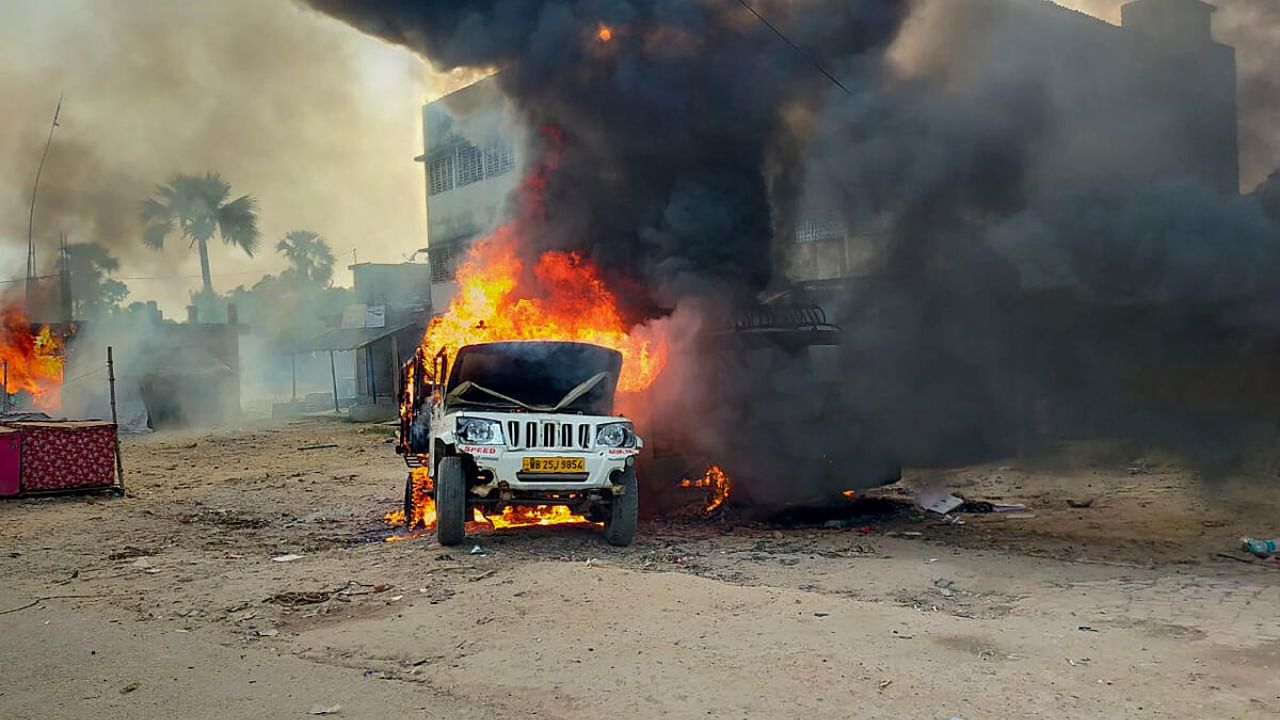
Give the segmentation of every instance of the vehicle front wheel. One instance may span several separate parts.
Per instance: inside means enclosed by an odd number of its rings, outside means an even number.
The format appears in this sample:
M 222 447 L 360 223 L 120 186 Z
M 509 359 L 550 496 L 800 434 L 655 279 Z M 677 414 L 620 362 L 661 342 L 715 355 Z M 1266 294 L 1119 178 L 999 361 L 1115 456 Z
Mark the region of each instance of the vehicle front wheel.
M 626 546 L 631 544 L 634 538 L 638 521 L 638 508 L 639 504 L 637 479 L 633 469 L 626 469 L 619 473 L 614 483 L 622 487 L 622 494 L 614 496 L 610 506 L 610 512 L 604 528 L 604 536 L 607 542 L 616 546 Z
M 437 525 L 437 538 L 441 545 L 450 546 L 462 543 L 465 538 L 466 504 L 466 482 L 461 457 L 447 457 L 441 459 L 437 468 L 437 476 L 434 480 L 436 499 Z
M 409 473 L 406 480 L 404 499 L 404 521 L 406 531 L 412 531 L 415 508 L 414 495 L 413 474 Z

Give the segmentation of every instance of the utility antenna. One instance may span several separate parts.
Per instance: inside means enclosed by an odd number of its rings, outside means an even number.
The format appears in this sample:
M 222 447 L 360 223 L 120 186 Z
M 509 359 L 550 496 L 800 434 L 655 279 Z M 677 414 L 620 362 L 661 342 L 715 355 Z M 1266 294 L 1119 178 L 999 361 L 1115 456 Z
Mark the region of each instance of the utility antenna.
M 33 239 L 33 221 L 39 184 L 42 173 L 51 145 L 54 130 L 60 126 L 58 122 L 63 96 L 60 94 L 51 125 L 47 141 L 37 171 L 34 182 L 29 214 L 27 271 L 26 284 L 26 300 L 28 313 L 32 312 L 32 303 L 35 286 L 37 281 L 35 249 Z
M 67 234 L 64 230 L 61 235 L 59 280 L 60 300 L 62 320 L 69 329 L 73 319 L 73 298 L 71 284 L 71 271 L 70 262 L 71 258 L 67 241 Z

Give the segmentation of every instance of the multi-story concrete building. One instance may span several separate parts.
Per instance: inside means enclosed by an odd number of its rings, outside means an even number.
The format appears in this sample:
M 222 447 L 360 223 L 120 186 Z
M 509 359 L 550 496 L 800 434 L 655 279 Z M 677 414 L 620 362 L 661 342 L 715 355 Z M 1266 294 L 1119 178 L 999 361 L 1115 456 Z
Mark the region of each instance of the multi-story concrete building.
M 423 162 L 427 178 L 428 251 L 431 268 L 432 303 L 437 309 L 446 307 L 456 288 L 454 277 L 458 265 L 473 239 L 491 230 L 500 222 L 507 197 L 519 182 L 520 130 L 511 123 L 508 103 L 497 87 L 495 77 L 490 77 L 427 104 L 423 107 L 424 154 L 417 159 Z

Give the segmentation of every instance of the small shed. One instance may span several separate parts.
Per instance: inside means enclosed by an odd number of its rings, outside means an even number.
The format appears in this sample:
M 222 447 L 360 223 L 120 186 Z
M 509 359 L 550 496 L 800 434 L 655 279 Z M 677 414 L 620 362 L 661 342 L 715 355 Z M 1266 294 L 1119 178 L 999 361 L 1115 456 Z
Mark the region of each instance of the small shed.
M 351 419 L 366 421 L 392 419 L 398 414 L 398 396 L 400 384 L 400 369 L 413 354 L 425 331 L 425 320 L 414 320 L 387 327 L 335 328 L 298 346 L 294 354 L 329 352 L 335 411 L 339 409 L 335 352 L 355 351 L 356 404 L 351 407 Z M 294 393 L 296 399 L 296 376 L 295 372 Z

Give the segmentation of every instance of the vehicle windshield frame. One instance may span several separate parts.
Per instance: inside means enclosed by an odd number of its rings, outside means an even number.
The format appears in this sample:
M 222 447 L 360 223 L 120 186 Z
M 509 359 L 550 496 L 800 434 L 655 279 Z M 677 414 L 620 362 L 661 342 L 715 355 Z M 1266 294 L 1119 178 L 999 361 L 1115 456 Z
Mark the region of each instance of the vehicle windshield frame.
M 513 341 L 471 345 L 461 348 L 455 356 L 445 386 L 444 403 L 448 412 L 464 409 L 503 412 L 546 412 L 603 415 L 612 415 L 617 381 L 621 371 L 622 357 L 618 351 L 589 343 L 557 341 Z

